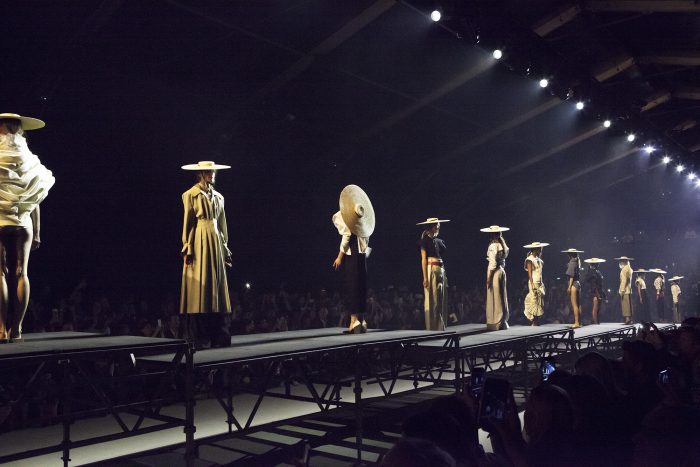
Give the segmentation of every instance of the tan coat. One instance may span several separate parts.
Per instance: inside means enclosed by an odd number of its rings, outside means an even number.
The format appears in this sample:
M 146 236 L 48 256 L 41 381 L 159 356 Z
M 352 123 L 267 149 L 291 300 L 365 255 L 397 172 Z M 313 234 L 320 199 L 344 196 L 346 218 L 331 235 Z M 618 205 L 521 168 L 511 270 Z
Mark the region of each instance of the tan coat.
M 182 239 L 183 245 L 182 256 L 192 255 L 192 262 L 183 266 L 180 313 L 230 312 L 231 310 L 225 267 L 225 260 L 230 254 L 227 244 L 228 238 L 223 196 L 212 188 L 209 193 L 203 191 L 200 185 L 196 184 L 182 195 L 184 214 Z

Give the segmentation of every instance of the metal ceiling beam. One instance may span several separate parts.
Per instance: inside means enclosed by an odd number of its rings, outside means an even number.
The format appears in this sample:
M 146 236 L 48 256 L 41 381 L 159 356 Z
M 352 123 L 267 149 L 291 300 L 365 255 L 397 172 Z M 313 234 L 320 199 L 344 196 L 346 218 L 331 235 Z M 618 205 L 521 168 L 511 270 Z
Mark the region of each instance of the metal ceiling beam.
M 669 91 L 663 90 L 665 91 L 660 91 L 652 95 L 647 97 L 647 103 L 641 109 L 642 113 L 648 111 L 660 105 L 669 101 L 673 97 Z
M 591 11 L 610 12 L 627 12 L 650 13 L 662 12 L 663 13 L 679 13 L 700 12 L 700 3 L 694 0 L 589 0 L 585 2 L 585 8 Z
M 541 37 L 543 37 L 576 18 L 582 10 L 580 5 L 577 3 L 570 3 L 557 10 L 555 13 L 543 18 L 534 25 L 533 25 L 532 30 Z
M 672 52 L 640 57 L 637 59 L 638 63 L 645 64 L 672 65 L 681 66 L 700 66 L 700 52 L 692 51 L 687 51 L 685 52 Z
M 635 62 L 634 58 L 625 54 L 626 55 L 619 56 L 601 63 L 594 68 L 592 72 L 593 75 L 598 82 L 603 82 L 631 67 Z
M 697 120 L 693 119 L 688 119 L 683 121 L 677 125 L 671 130 L 677 132 L 682 132 L 688 130 L 697 126 L 698 124 Z
M 688 87 L 686 88 L 681 88 L 675 92 L 674 91 L 673 98 L 683 99 L 700 100 L 700 87 Z

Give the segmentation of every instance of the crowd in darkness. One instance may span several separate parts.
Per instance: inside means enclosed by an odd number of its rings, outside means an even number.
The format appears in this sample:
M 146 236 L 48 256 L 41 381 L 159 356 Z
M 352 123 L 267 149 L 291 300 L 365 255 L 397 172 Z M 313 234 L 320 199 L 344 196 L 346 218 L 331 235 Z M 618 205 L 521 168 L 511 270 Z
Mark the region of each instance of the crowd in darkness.
M 642 331 L 636 339 L 623 344 L 622 358 L 613 360 L 594 352 L 583 355 L 576 361 L 572 372 L 556 370 L 530 392 L 525 408 L 522 426 L 511 388 L 505 391 L 503 416 L 485 417 L 469 387 L 463 393 L 437 398 L 426 411 L 411 416 L 403 422 L 403 437 L 386 455 L 380 465 L 387 467 L 415 467 L 429 465 L 433 467 L 504 466 L 680 466 L 687 467 L 700 465 L 700 319 L 688 318 L 679 329 L 660 331 L 653 326 Z M 479 443 L 477 428 L 487 430 L 494 452 L 486 454 Z

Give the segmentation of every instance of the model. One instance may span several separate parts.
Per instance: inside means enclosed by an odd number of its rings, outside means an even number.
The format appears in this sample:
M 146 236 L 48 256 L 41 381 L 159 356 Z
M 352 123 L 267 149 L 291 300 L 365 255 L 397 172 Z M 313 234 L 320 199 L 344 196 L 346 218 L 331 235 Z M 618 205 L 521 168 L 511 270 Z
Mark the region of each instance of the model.
M 543 247 L 548 246 L 548 243 L 537 242 L 533 242 L 523 247 L 529 250 L 524 266 L 528 274 L 528 293 L 525 298 L 524 303 L 524 313 L 532 326 L 540 326 L 540 318 L 544 313 L 544 302 L 545 288 L 543 283 L 542 272 L 543 267 L 542 252 Z
M 649 270 L 656 275 L 653 284 L 655 292 L 655 301 L 656 305 L 657 317 L 660 321 L 665 322 L 665 282 L 664 275 L 667 273 L 664 270 L 657 268 Z
M 603 286 L 603 276 L 599 269 L 599 264 L 606 262 L 606 259 L 596 258 L 590 258 L 583 261 L 589 265 L 589 269 L 586 275 L 585 280 L 592 297 L 592 324 L 600 324 L 599 315 L 602 303 L 606 298 L 605 290 Z
M 488 263 L 486 279 L 486 322 L 488 330 L 499 330 L 508 329 L 509 309 L 507 295 L 507 285 L 505 269 L 505 261 L 509 253 L 509 249 L 503 236 L 503 232 L 510 230 L 509 228 L 493 225 L 479 230 L 490 235 L 489 245 L 487 249 L 487 258 Z
M 632 305 L 631 301 L 632 287 L 632 269 L 630 263 L 633 259 L 623 256 L 614 259 L 619 260 L 620 274 L 620 282 L 618 292 L 620 296 L 621 306 L 621 310 L 624 321 L 624 324 L 632 324 Z
M 682 292 L 679 283 L 683 276 L 675 276 L 668 279 L 671 284 L 671 289 L 673 312 L 673 323 L 682 323 L 682 316 L 680 311 L 679 300 L 680 296 Z
M 648 271 L 644 269 L 640 269 L 633 272 L 637 274 L 635 281 L 635 286 L 638 305 L 638 320 L 641 322 L 650 322 L 651 320 L 649 309 L 649 301 L 648 292 L 646 284 L 645 275 Z
M 445 330 L 446 315 L 448 310 L 448 286 L 442 254 L 446 248 L 444 241 L 438 237 L 440 230 L 441 223 L 451 222 L 445 219 L 430 218 L 417 224 L 428 226 L 422 233 L 420 241 L 421 261 L 421 266 L 423 281 L 425 325 L 425 330 Z
M 578 255 L 584 252 L 574 248 L 570 248 L 561 252 L 568 254 L 569 258 L 566 271 L 567 281 L 567 295 L 569 296 L 571 308 L 574 318 L 574 322 L 570 327 L 574 329 L 582 327 L 581 326 L 580 293 L 581 286 L 580 281 L 580 270 L 581 268 L 580 259 Z
M 38 157 L 29 150 L 24 132 L 44 127 L 45 123 L 40 120 L 11 113 L 1 113 L 0 121 L 0 201 L 0 256 L 3 260 L 3 267 L 0 271 L 0 342 L 22 342 L 22 323 L 29 303 L 30 287 L 28 276 L 28 263 L 31 250 L 38 248 L 40 244 L 40 213 L 39 204 L 44 200 L 55 181 L 51 172 L 42 165 Z
M 369 239 L 375 228 L 375 217 L 373 207 L 367 195 L 358 185 L 348 185 L 341 192 L 339 202 L 340 210 L 333 215 L 332 220 L 341 238 L 339 251 L 333 263 L 333 267 L 337 270 L 342 267 L 344 275 L 344 294 L 350 317 L 347 333 L 364 333 L 367 329 L 365 318 L 367 306 L 367 259 L 371 251 L 369 244 Z
M 227 244 L 228 240 L 227 225 L 224 206 L 224 197 L 214 189 L 217 171 L 230 168 L 230 166 L 217 164 L 212 161 L 201 161 L 195 164 L 184 165 L 182 169 L 196 172 L 196 183 L 182 195 L 184 214 L 182 238 L 183 247 L 181 251 L 183 262 L 180 313 L 188 316 L 188 338 L 202 347 L 207 345 L 207 339 L 212 347 L 230 347 L 230 332 L 225 324 L 224 315 L 231 312 L 226 270 L 231 264 L 231 253 Z

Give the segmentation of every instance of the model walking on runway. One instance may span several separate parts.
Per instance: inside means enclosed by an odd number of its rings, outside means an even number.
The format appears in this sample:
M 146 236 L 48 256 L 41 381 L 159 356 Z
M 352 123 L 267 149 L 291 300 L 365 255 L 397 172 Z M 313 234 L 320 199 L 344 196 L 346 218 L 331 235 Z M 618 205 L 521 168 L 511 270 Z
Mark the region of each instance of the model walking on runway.
M 606 299 L 606 295 L 603 283 L 604 278 L 599 269 L 599 264 L 606 262 L 606 259 L 596 258 L 590 258 L 583 261 L 589 265 L 589 269 L 586 275 L 585 280 L 592 297 L 592 324 L 600 324 L 599 315 L 602 303 Z
M 570 327 L 574 329 L 581 327 L 580 291 L 581 287 L 580 280 L 580 270 L 581 268 L 580 259 L 578 255 L 584 252 L 571 247 L 570 249 L 562 251 L 563 253 L 567 253 L 569 257 L 569 260 L 567 264 L 566 275 L 568 279 L 567 294 L 569 296 L 572 313 L 574 317 L 574 322 Z
M 445 219 L 429 218 L 425 221 L 420 222 L 416 225 L 427 225 L 426 229 L 422 233 L 420 241 L 421 261 L 421 266 L 423 281 L 425 325 L 425 330 L 445 330 L 445 323 L 448 310 L 448 284 L 442 254 L 446 248 L 444 241 L 438 237 L 440 230 L 441 223 L 451 222 Z
M 656 276 L 653 283 L 655 292 L 655 301 L 656 305 L 657 317 L 660 321 L 665 322 L 665 281 L 664 276 L 667 272 L 661 269 L 656 268 L 649 271 L 656 274 Z
M 646 284 L 645 275 L 648 271 L 644 269 L 640 269 L 633 272 L 637 274 L 635 281 L 635 289 L 638 302 L 638 320 L 641 322 L 650 322 L 651 320 L 649 309 L 649 301 L 648 290 Z
M 31 250 L 38 248 L 40 244 L 40 213 L 39 204 L 44 200 L 55 181 L 51 172 L 43 166 L 38 157 L 29 150 L 24 132 L 45 127 L 44 121 L 11 113 L 1 113 L 0 118 L 0 306 L 0 342 L 22 342 L 22 323 L 29 303 L 30 287 L 28 276 L 28 263 Z
M 680 309 L 680 296 L 682 292 L 680 286 L 680 280 L 683 279 L 683 276 L 675 276 L 668 279 L 671 284 L 671 289 L 673 312 L 673 323 L 682 323 L 682 317 Z
M 491 234 L 486 258 L 488 262 L 486 280 L 486 319 L 487 329 L 492 330 L 499 330 L 508 329 L 509 311 L 507 293 L 507 283 L 505 269 L 505 261 L 509 253 L 509 249 L 503 236 L 503 232 L 510 230 L 510 228 L 493 225 L 479 230 L 482 232 Z
M 541 259 L 543 247 L 548 246 L 548 243 L 534 242 L 524 246 L 529 252 L 525 261 L 525 269 L 528 274 L 528 293 L 525 298 L 524 303 L 524 313 L 526 317 L 530 322 L 532 326 L 540 326 L 540 318 L 544 313 L 544 301 L 545 289 L 542 276 L 543 260 Z
M 614 258 L 619 261 L 620 273 L 620 282 L 618 292 L 620 296 L 621 304 L 621 310 L 624 321 L 624 324 L 632 324 L 632 304 L 631 300 L 632 288 L 632 269 L 630 263 L 633 259 L 625 256 Z

